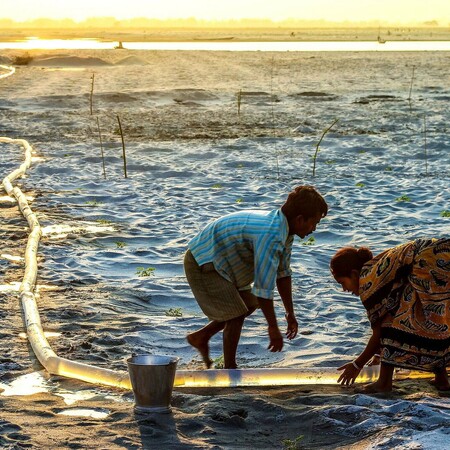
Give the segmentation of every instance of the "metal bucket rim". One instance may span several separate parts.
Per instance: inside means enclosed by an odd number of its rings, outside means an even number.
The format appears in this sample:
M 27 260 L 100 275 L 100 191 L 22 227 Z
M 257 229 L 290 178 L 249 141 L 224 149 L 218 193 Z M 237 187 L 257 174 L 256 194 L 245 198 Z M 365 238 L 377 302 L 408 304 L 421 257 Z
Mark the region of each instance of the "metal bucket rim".
M 176 356 L 162 355 L 142 354 L 134 354 L 126 361 L 128 365 L 137 366 L 167 366 L 172 364 L 176 364 L 181 359 Z M 132 360 L 141 357 L 162 358 L 167 360 L 163 362 L 153 362 L 149 364 L 148 362 L 142 362 L 140 363 Z

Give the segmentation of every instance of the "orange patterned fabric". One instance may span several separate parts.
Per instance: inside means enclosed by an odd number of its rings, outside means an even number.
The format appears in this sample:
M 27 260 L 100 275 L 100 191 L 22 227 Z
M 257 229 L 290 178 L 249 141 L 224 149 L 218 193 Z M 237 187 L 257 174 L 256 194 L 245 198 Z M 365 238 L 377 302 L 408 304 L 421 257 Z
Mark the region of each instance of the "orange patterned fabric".
M 429 371 L 433 371 L 448 365 L 450 361 L 450 238 L 442 239 L 419 239 L 385 251 L 364 265 L 360 277 L 360 296 L 372 324 L 381 321 L 382 361 L 396 366 Z

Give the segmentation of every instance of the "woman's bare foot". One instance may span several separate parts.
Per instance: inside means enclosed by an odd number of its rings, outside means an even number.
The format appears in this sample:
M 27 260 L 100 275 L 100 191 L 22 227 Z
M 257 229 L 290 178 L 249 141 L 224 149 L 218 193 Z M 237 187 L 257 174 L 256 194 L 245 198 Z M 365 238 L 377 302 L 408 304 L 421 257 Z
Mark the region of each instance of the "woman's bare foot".
M 187 335 L 186 339 L 190 345 L 197 349 L 201 356 L 205 364 L 208 369 L 210 368 L 213 362 L 209 356 L 209 349 L 208 340 L 205 341 L 204 337 L 202 335 L 201 331 L 198 331 Z
M 431 383 L 437 389 L 441 391 L 450 391 L 450 385 L 446 369 L 442 369 L 435 373 L 435 379 L 430 381 L 430 385 Z
M 384 383 L 379 380 L 377 381 L 364 386 L 361 390 L 365 393 L 384 393 L 391 392 L 392 390 L 392 382 L 391 382 Z

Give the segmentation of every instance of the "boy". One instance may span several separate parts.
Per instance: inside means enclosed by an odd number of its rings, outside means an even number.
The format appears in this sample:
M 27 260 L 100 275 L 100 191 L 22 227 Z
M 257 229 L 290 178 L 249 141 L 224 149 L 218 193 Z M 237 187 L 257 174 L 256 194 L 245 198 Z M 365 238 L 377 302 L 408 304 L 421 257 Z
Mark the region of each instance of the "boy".
M 188 342 L 199 351 L 208 369 L 212 363 L 209 356 L 209 339 L 223 329 L 223 342 L 224 368 L 229 369 L 237 368 L 236 353 L 244 319 L 260 307 L 268 324 L 269 344 L 268 349 L 273 352 L 281 351 L 283 347 L 283 338 L 280 332 L 274 310 L 273 299 L 274 290 L 276 286 L 286 312 L 287 328 L 286 337 L 292 340 L 296 335 L 299 327 L 293 310 L 290 260 L 294 234 L 302 238 L 313 232 L 320 221 L 328 212 L 327 204 L 321 195 L 311 186 L 299 186 L 290 193 L 282 208 L 270 211 L 241 211 L 224 216 L 209 224 L 191 240 L 184 261 L 185 272 L 192 291 L 201 309 L 210 320 L 206 326 L 187 336 Z

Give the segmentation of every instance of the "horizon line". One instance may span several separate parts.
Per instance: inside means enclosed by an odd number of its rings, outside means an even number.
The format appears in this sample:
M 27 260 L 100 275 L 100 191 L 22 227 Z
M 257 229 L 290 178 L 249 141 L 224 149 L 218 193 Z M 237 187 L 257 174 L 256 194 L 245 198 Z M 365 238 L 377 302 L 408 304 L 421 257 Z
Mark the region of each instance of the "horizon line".
M 420 22 L 388 22 L 378 19 L 359 21 L 332 21 L 325 19 L 298 19 L 292 18 L 275 21 L 269 18 L 248 18 L 216 20 L 195 18 L 196 17 L 162 19 L 143 17 L 135 17 L 127 19 L 118 19 L 112 16 L 94 16 L 79 21 L 69 18 L 62 18 L 58 19 L 42 17 L 23 21 L 19 21 L 5 17 L 0 17 L 0 22 L 3 27 L 15 28 L 16 26 L 33 25 L 37 28 L 53 25 L 57 26 L 63 23 L 67 27 L 86 27 L 93 28 L 97 22 L 99 26 L 112 26 L 127 27 L 131 28 L 148 25 L 164 27 L 172 26 L 173 27 L 204 27 L 221 25 L 227 28 L 238 28 L 243 26 L 264 27 L 300 26 L 307 27 L 316 27 L 321 25 L 325 27 L 365 27 L 369 26 L 380 27 L 401 27 L 410 26 L 428 28 L 445 28 L 450 26 L 450 22 L 445 25 L 440 24 L 437 19 Z

